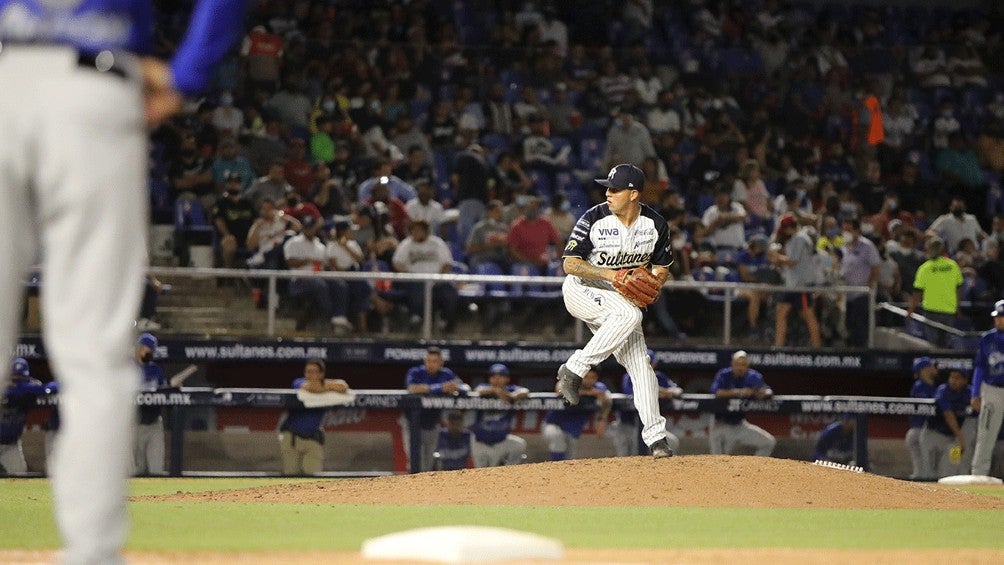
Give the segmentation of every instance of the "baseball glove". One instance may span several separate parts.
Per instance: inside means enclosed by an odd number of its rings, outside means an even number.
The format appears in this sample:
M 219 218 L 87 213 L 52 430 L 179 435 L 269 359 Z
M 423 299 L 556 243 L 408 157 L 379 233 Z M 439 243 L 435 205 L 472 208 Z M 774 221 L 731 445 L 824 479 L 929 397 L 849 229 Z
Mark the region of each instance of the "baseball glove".
M 656 301 L 660 294 L 661 285 L 659 279 L 643 266 L 629 269 L 621 269 L 616 272 L 613 285 L 620 294 L 640 308 L 644 308 Z

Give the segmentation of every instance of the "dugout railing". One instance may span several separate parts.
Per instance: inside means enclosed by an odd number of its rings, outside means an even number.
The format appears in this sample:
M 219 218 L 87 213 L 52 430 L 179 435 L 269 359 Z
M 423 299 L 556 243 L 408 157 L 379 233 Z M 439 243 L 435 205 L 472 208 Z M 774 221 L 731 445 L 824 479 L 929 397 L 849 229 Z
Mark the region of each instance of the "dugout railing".
M 435 396 L 410 394 L 402 390 L 354 390 L 350 398 L 341 398 L 336 402 L 326 404 L 321 394 L 311 398 L 309 393 L 287 389 L 183 387 L 142 392 L 137 397 L 137 404 L 144 406 L 161 406 L 167 409 L 167 428 L 171 431 L 168 470 L 170 476 L 181 476 L 185 474 L 184 466 L 186 410 L 202 407 L 227 408 L 305 408 L 305 402 L 311 406 L 334 410 L 345 409 L 387 410 L 400 411 L 407 419 L 411 432 L 407 438 L 410 453 L 421 453 L 420 419 L 424 410 L 514 410 L 519 411 L 596 410 L 595 399 L 585 397 L 579 407 L 567 407 L 555 393 L 531 393 L 529 398 L 510 404 L 497 399 L 462 396 Z M 851 415 L 856 418 L 855 437 L 855 462 L 868 471 L 868 420 L 869 416 L 930 417 L 937 413 L 933 399 L 857 396 L 780 395 L 764 399 L 721 399 L 709 394 L 685 394 L 678 398 L 661 400 L 662 412 L 699 413 L 737 413 L 833 415 Z M 635 411 L 632 398 L 622 394 L 612 394 L 614 410 Z M 38 398 L 38 406 L 58 406 L 58 393 Z M 418 458 L 411 457 L 409 473 L 420 472 Z

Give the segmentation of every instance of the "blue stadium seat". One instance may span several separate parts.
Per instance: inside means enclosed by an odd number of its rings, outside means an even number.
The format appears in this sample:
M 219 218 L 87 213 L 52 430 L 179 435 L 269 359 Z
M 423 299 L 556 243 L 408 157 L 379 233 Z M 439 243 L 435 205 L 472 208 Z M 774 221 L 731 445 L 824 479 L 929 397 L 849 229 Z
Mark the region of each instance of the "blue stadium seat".
M 448 150 L 438 149 L 433 151 L 434 163 L 434 171 L 437 181 L 437 199 L 441 201 L 448 199 L 452 200 L 452 192 L 449 179 L 452 162 L 452 155 Z
M 605 148 L 605 139 L 597 138 L 586 138 L 581 140 L 580 145 L 580 163 L 583 169 L 598 173 L 605 170 L 605 165 L 602 161 Z
M 416 98 L 411 100 L 410 105 L 410 115 L 417 126 L 423 127 L 428 119 L 430 111 L 431 101 L 423 98 Z
M 704 212 L 711 206 L 714 205 L 714 195 L 708 192 L 703 192 L 698 194 L 696 206 L 696 212 L 698 216 L 703 216 Z
M 196 244 L 216 246 L 216 229 L 209 220 L 200 201 L 196 199 L 179 198 L 174 204 L 174 221 L 176 237 L 179 237 L 190 245 Z
M 556 153 L 562 150 L 566 147 L 569 147 L 569 156 L 568 163 L 571 168 L 577 168 L 577 163 L 576 152 L 571 142 L 568 138 L 560 136 L 553 136 L 549 138 Z
M 154 213 L 168 211 L 172 209 L 170 187 L 168 181 L 162 177 L 151 177 L 149 184 L 151 199 L 151 208 Z
M 385 280 L 378 280 L 373 283 L 376 291 L 379 296 L 387 300 L 397 301 L 405 299 L 408 293 L 393 284 L 393 281 Z M 362 263 L 360 267 L 360 271 L 381 272 L 389 273 L 394 271 L 386 261 L 376 259 L 372 259 Z
M 493 282 L 485 284 L 485 293 L 488 297 L 509 299 L 512 295 L 506 283 Z M 498 276 L 502 276 L 505 274 L 502 269 L 498 264 L 490 262 L 479 263 L 474 267 L 473 274 L 479 275 Z
M 524 290 L 524 295 L 528 298 L 538 300 L 553 300 L 562 298 L 561 285 L 556 285 L 529 284 Z M 538 267 L 531 265 L 533 268 L 531 273 L 529 270 L 526 276 L 562 276 L 561 264 L 560 260 L 556 259 L 549 262 L 546 272 L 542 272 Z
M 759 55 L 755 50 L 733 49 L 727 49 L 722 52 L 721 61 L 721 71 L 728 77 L 744 78 L 763 73 L 763 63 Z
M 481 143 L 486 149 L 489 155 L 491 155 L 490 161 L 494 162 L 502 151 L 509 150 L 512 148 L 512 141 L 508 135 L 499 133 L 488 133 L 481 137 Z
M 553 192 L 553 188 L 550 181 L 546 175 L 538 169 L 529 169 L 528 167 L 527 173 L 533 184 L 535 193 L 546 200 L 549 200 Z

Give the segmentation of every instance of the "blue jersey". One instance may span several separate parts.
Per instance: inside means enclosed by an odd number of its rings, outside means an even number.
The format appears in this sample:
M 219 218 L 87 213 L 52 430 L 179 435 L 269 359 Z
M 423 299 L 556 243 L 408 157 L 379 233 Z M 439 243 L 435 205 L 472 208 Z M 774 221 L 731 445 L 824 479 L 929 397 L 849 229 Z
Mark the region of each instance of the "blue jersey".
M 7 387 L 0 412 L 0 444 L 16 444 L 20 439 L 24 430 L 28 411 L 36 405 L 35 398 L 45 394 L 45 387 L 41 382 L 35 379 L 19 380 L 14 381 Z
M 854 458 L 854 435 L 853 431 L 845 429 L 841 421 L 830 423 L 820 434 L 812 454 L 812 460 L 818 460 L 829 461 L 848 465 Z
M 982 381 L 995 386 L 1004 386 L 1004 334 L 995 329 L 984 333 L 981 337 L 973 363 L 974 367 L 971 392 L 973 397 L 979 397 Z
M 667 374 L 661 371 L 655 371 L 657 381 L 659 389 L 672 388 L 679 388 L 677 384 L 669 378 Z M 625 411 L 618 411 L 618 417 L 621 422 L 627 424 L 634 423 L 637 419 L 637 411 L 623 410 Z M 621 392 L 626 395 L 633 395 L 633 384 L 629 374 L 625 373 L 622 380 Z
M 910 392 L 910 398 L 935 398 L 936 386 L 928 383 L 919 378 L 915 380 Z M 911 416 L 909 421 L 910 423 L 910 428 L 919 428 L 923 426 L 927 418 L 924 416 Z
M 751 276 L 756 276 L 757 271 L 770 266 L 767 254 L 763 253 L 759 255 L 754 255 L 747 249 L 741 249 L 736 256 L 736 261 L 737 265 L 745 265 L 749 271 Z
M 282 428 L 289 431 L 298 437 L 316 439 L 320 439 L 322 437 L 321 427 L 324 416 L 327 410 L 326 408 L 296 408 L 288 411 L 286 420 Z M 304 376 L 294 380 L 292 384 L 292 388 L 299 390 L 306 380 Z
M 439 459 L 442 470 L 454 470 L 466 468 L 468 460 L 470 456 L 471 442 L 471 432 L 466 430 L 459 432 L 451 432 L 446 429 L 441 429 L 438 434 L 436 450 L 439 454 Z
M 156 363 L 151 362 L 141 364 L 141 368 L 143 373 L 143 380 L 141 386 L 141 390 L 146 391 L 152 391 L 166 386 L 167 382 L 163 369 Z M 149 406 L 141 405 L 139 408 L 139 423 L 146 425 L 156 423 L 162 412 L 162 407 L 158 406 Z
M 959 390 L 953 390 L 946 383 L 939 386 L 934 396 L 937 409 L 936 414 L 928 419 L 927 424 L 928 428 L 946 435 L 955 435 L 945 422 L 944 415 L 947 411 L 955 414 L 957 421 L 960 426 L 965 419 L 967 409 L 970 404 L 970 391 L 965 387 Z
M 430 394 L 435 394 L 442 395 L 442 385 L 450 381 L 459 379 L 455 373 L 448 368 L 443 367 L 438 372 L 433 375 L 429 374 L 424 365 L 419 365 L 409 369 L 406 375 L 406 388 L 412 385 L 426 385 L 430 387 Z M 435 410 L 423 410 L 421 418 L 421 428 L 428 430 L 432 429 L 438 425 L 441 413 Z
M 59 411 L 57 407 L 53 407 L 47 420 L 43 425 L 43 428 L 47 431 L 58 431 L 60 427 Z M 59 382 L 54 380 L 44 384 L 46 394 L 51 394 L 58 393 L 59 389 Z
M 544 422 L 559 426 L 564 432 L 576 438 L 580 437 L 584 429 L 594 414 L 593 410 L 573 408 L 559 411 L 550 411 L 545 414 Z M 595 389 L 602 391 L 608 391 L 606 385 L 601 382 L 597 382 L 594 386 Z
M 150 0 L 76 0 L 71 2 L 44 0 L 0 0 L 0 41 L 11 44 L 22 43 L 69 45 L 89 54 L 107 50 L 145 54 L 150 52 L 154 28 Z M 201 0 L 196 3 L 186 34 L 170 64 L 175 85 L 184 94 L 192 94 L 203 90 L 209 82 L 216 64 L 225 56 L 241 32 L 246 0 Z
M 477 441 L 484 444 L 493 445 L 505 440 L 512 428 L 515 412 L 510 410 L 504 410 L 494 411 L 486 410 L 477 412 L 477 418 L 471 429 Z M 511 396 L 528 390 L 524 387 L 510 384 L 505 387 L 507 391 Z M 475 388 L 475 393 L 480 393 L 484 390 L 494 388 L 490 384 L 484 383 Z
M 761 373 L 753 369 L 748 369 L 743 376 L 736 376 L 730 366 L 718 371 L 711 386 L 711 393 L 716 394 L 718 390 L 727 390 L 745 388 L 759 389 L 768 388 Z M 745 418 L 745 412 L 715 412 L 716 421 L 734 425 L 741 423 Z

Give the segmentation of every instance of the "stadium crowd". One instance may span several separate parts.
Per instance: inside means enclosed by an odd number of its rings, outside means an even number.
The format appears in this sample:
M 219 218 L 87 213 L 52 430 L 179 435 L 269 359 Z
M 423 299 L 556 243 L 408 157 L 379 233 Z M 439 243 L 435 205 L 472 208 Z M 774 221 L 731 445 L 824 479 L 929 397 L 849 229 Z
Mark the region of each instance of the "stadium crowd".
M 151 191 L 155 222 L 175 222 L 178 262 L 190 265 L 189 244 L 207 237 L 216 248 L 216 264 L 227 267 L 537 274 L 560 274 L 560 250 L 578 215 L 605 196 L 593 180 L 621 161 L 637 164 L 647 175 L 640 199 L 660 211 L 671 224 L 677 279 L 870 285 L 886 300 L 963 329 L 973 329 L 958 300 L 990 303 L 1004 293 L 1004 199 L 999 180 L 1004 165 L 1004 98 L 1000 77 L 1001 13 L 936 7 L 713 0 L 564 3 L 496 0 L 318 1 L 259 0 L 250 15 L 244 42 L 221 69 L 211 95 L 191 102 L 186 114 L 152 132 Z M 861 299 L 820 292 L 801 312 L 808 333 L 762 322 L 796 309 L 761 292 L 745 292 L 749 341 L 784 345 L 806 334 L 814 345 L 860 345 Z M 398 298 L 417 324 L 421 293 L 322 284 L 286 291 L 312 301 L 337 333 L 365 332 L 368 312 L 387 312 Z M 671 292 L 650 312 L 649 330 L 678 339 L 700 329 L 692 293 Z M 932 286 L 914 288 L 921 265 L 939 258 L 956 263 L 963 281 L 954 299 Z M 441 284 L 435 295 L 443 329 L 451 330 L 456 318 L 456 290 Z M 165 49 L 186 21 L 182 11 L 162 11 L 157 32 Z M 801 267 L 784 246 L 793 237 L 808 240 L 815 251 Z

